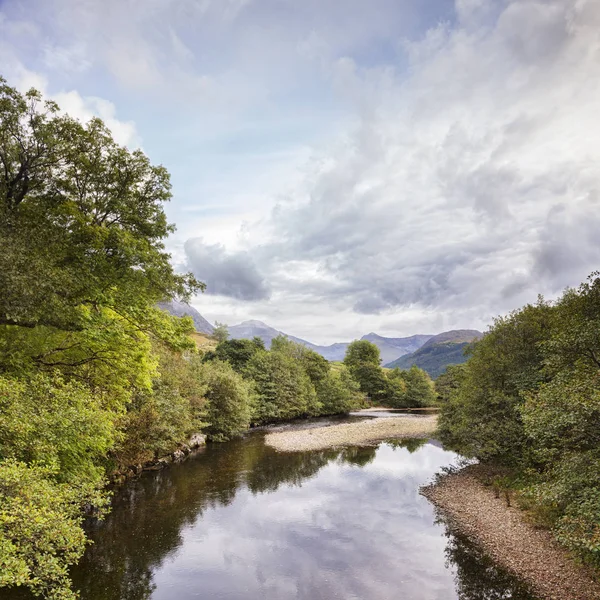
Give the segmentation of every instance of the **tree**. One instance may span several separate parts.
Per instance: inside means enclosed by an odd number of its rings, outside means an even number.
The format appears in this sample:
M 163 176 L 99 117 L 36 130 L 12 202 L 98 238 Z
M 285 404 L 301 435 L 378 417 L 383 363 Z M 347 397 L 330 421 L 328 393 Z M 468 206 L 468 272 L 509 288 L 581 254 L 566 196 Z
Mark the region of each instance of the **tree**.
M 154 343 L 153 352 L 158 360 L 158 366 L 149 390 L 136 390 L 125 414 L 119 417 L 120 440 L 112 454 L 117 464 L 117 468 L 124 468 L 157 459 L 174 451 L 189 439 L 192 434 L 201 431 L 206 424 L 206 386 L 202 377 L 203 373 L 201 359 L 196 353 L 186 357 L 162 344 Z
M 379 402 L 383 401 L 386 396 L 387 381 L 383 370 L 380 366 L 380 355 L 379 348 L 374 344 L 366 340 L 355 340 L 348 346 L 344 360 L 344 364 L 349 370 L 354 379 L 359 383 L 361 391 L 369 396 L 372 401 Z
M 59 376 L 51 377 L 39 374 L 24 381 L 0 376 L 0 460 L 13 460 L 26 463 L 32 463 L 50 468 L 61 482 L 79 483 L 85 481 L 99 486 L 103 480 L 102 462 L 114 443 L 115 437 L 114 425 L 116 415 L 102 406 L 101 400 L 80 384 L 73 382 L 64 382 Z
M 354 340 L 347 348 L 344 360 L 344 364 L 351 369 L 363 363 L 371 364 L 379 366 L 381 361 L 379 348 L 374 344 L 366 340 Z
M 117 145 L 106 126 L 97 118 L 84 125 L 60 113 L 57 104 L 42 101 L 41 95 L 33 89 L 23 96 L 0 79 L 0 261 L 0 325 L 24 328 L 44 326 L 63 331 L 80 331 L 87 326 L 85 307 L 95 311 L 107 309 L 144 331 L 152 331 L 161 338 L 169 332 L 155 305 L 159 301 L 176 297 L 184 299 L 204 286 L 191 275 L 179 275 L 174 272 L 162 240 L 175 229 L 166 220 L 162 204 L 171 198 L 169 176 L 162 166 L 153 166 L 140 150 L 131 151 Z
M 506 317 L 498 318 L 484 337 L 473 345 L 469 361 L 465 364 L 459 388 L 441 408 L 439 423 L 440 436 L 443 442 L 464 455 L 482 460 L 493 460 L 503 464 L 516 464 L 521 460 L 528 447 L 520 411 L 525 393 L 538 387 L 546 378 L 543 367 L 542 343 L 550 339 L 551 329 L 551 307 L 540 299 L 536 305 L 528 305 Z
M 320 414 L 328 415 L 348 413 L 361 407 L 364 401 L 364 394 L 361 393 L 359 384 L 351 377 L 348 371 L 344 369 L 340 372 L 331 371 L 322 379 L 316 385 L 316 389 L 318 400 L 321 405 Z
M 250 361 L 246 370 L 246 376 L 254 381 L 255 386 L 258 396 L 252 422 L 259 423 L 265 423 L 307 416 L 315 416 L 319 414 L 320 407 L 314 386 L 309 377 L 299 362 L 284 352 L 270 351 L 261 351 L 256 353 Z
M 313 384 L 316 385 L 327 377 L 330 369 L 329 362 L 322 356 L 316 352 L 306 347 L 291 340 L 282 334 L 272 340 L 271 347 L 271 351 L 285 354 L 294 360 L 298 361 L 301 365 Z
M 427 373 L 415 365 L 408 370 L 402 371 L 400 375 L 406 384 L 405 405 L 409 407 L 422 407 L 433 406 L 436 401 L 436 397 L 434 385 L 431 379 Z
M 438 376 L 435 381 L 435 388 L 438 403 L 442 404 L 448 402 L 452 394 L 460 388 L 462 375 L 464 371 L 463 365 L 450 365 L 446 368 L 445 372 Z
M 229 362 L 236 372 L 242 373 L 255 353 L 261 350 L 265 350 L 264 342 L 259 338 L 255 337 L 253 340 L 241 339 L 230 339 L 220 342 L 214 351 L 206 354 L 203 360 L 208 361 L 216 359 L 223 361 Z
M 86 548 L 86 538 L 81 526 L 83 515 L 82 507 L 88 503 L 100 508 L 106 506 L 106 500 L 89 484 L 72 485 L 57 483 L 54 478 L 56 472 L 50 467 L 32 466 L 13 460 L 0 461 L 0 572 L 0 588 L 22 586 L 27 588 L 37 596 L 41 595 L 51 600 L 75 600 L 76 594 L 72 591 L 68 568 L 79 560 Z
M 0 585 L 26 585 L 39 595 L 60 599 L 70 598 L 67 569 L 82 553 L 86 537 L 79 527 L 84 503 L 103 501 L 93 490 L 104 482 L 109 455 L 115 458 L 115 441 L 124 442 L 142 416 L 150 418 L 147 430 L 157 436 L 148 440 L 155 448 L 171 447 L 196 420 L 187 384 L 174 373 L 170 380 L 160 353 L 151 345 L 158 340 L 177 352 L 194 349 L 191 318 L 173 318 L 155 306 L 160 301 L 176 298 L 185 299 L 204 286 L 190 274 L 180 275 L 173 270 L 163 240 L 175 229 L 167 221 L 162 204 L 171 198 L 169 176 L 163 166 L 153 166 L 143 152 L 120 147 L 99 118 L 84 125 L 60 113 L 57 104 L 44 101 L 35 89 L 23 95 L 0 79 L 0 565 Z
M 385 389 L 385 404 L 394 408 L 404 408 L 409 406 L 407 399 L 407 384 L 399 368 L 395 368 L 387 373 L 386 378 L 387 379 Z
M 213 331 L 213 335 L 219 343 L 224 342 L 228 339 L 229 336 L 228 327 L 225 323 L 215 322 L 215 326 Z
M 203 379 L 207 387 L 206 397 L 208 401 L 208 417 L 209 425 L 206 430 L 210 438 L 215 441 L 226 441 L 249 428 L 253 405 L 253 395 L 250 383 L 246 381 L 227 363 L 219 361 L 211 361 L 203 365 Z

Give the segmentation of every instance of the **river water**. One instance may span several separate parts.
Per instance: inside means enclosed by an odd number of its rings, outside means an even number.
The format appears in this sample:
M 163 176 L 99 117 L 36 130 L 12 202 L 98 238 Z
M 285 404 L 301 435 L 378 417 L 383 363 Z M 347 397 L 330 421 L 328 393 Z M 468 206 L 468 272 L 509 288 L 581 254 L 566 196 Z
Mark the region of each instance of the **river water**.
M 264 445 L 262 431 L 237 441 L 212 445 L 188 461 L 129 483 L 117 494 L 111 516 L 90 530 L 94 543 L 73 575 L 83 600 L 249 600 L 337 600 L 499 600 L 504 599 L 533 600 L 516 580 L 497 568 L 470 543 L 449 533 L 432 506 L 417 490 L 443 468 L 456 463 L 458 457 L 433 441 L 414 440 L 383 443 L 376 446 L 280 455 Z
M 443 449 L 437 441 L 413 440 L 383 442 L 373 446 L 298 453 L 278 453 L 264 445 L 265 429 L 228 443 L 209 445 L 184 462 L 131 481 L 117 492 L 109 518 L 88 528 L 93 542 L 72 576 L 83 600 L 511 600 L 535 600 L 519 582 L 498 567 L 469 541 L 451 533 L 432 505 L 417 491 L 445 468 L 457 464 L 460 457 Z M 0 589 L 0 600 L 30 600 L 31 595 Z M 271 429 L 303 428 L 315 426 L 313 421 Z M 330 419 L 318 422 L 329 425 L 340 420 Z M 365 418 L 363 413 L 349 420 Z

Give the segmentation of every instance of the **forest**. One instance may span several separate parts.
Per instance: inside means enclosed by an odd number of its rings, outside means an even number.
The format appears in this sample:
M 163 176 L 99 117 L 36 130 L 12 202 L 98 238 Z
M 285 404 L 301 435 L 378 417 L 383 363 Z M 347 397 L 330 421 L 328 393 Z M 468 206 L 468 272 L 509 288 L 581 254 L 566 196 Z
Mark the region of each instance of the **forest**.
M 62 113 L 56 103 L 44 100 L 34 89 L 23 95 L 0 78 L 0 368 L 0 587 L 26 586 L 35 596 L 64 600 L 76 598 L 69 579 L 69 567 L 80 559 L 88 543 L 82 525 L 86 517 L 101 518 L 110 507 L 109 483 L 133 466 L 147 464 L 182 447 L 193 433 L 203 432 L 214 442 L 226 441 L 256 425 L 297 418 L 346 413 L 370 401 L 395 407 L 431 405 L 436 401 L 433 382 L 416 366 L 408 371 L 382 369 L 378 347 L 362 340 L 350 345 L 344 363 L 332 364 L 314 352 L 280 336 L 267 351 L 260 340 L 228 340 L 224 334 L 214 350 L 202 353 L 195 345 L 191 318 L 175 318 L 156 305 L 170 299 L 187 300 L 205 288 L 193 275 L 174 272 L 164 241 L 175 228 L 167 222 L 163 205 L 172 197 L 169 175 L 164 167 L 152 165 L 143 152 L 119 146 L 101 119 L 91 119 L 86 125 Z
M 471 348 L 471 354 L 466 364 L 449 368 L 436 382 L 441 404 L 439 434 L 446 447 L 495 467 L 498 473 L 495 484 L 516 495 L 520 505 L 537 526 L 552 528 L 558 540 L 587 563 L 600 567 L 600 273 L 594 273 L 576 289 L 567 289 L 556 302 L 548 302 L 540 297 L 537 301 L 496 320 L 484 337 Z

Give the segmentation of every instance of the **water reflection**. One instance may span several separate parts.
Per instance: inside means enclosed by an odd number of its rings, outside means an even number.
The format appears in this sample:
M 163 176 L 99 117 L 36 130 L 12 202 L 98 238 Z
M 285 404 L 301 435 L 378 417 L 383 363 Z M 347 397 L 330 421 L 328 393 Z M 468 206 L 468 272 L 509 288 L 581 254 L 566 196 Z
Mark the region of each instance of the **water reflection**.
M 202 456 L 127 485 L 117 497 L 111 517 L 90 531 L 95 542 L 73 575 L 84 600 L 249 599 L 280 600 L 355 599 L 468 600 L 531 599 L 510 577 L 496 569 L 464 541 L 449 534 L 426 499 L 418 495 L 418 488 L 456 456 L 431 443 L 417 440 L 308 453 L 280 454 L 264 446 L 260 433 L 243 440 L 209 447 Z

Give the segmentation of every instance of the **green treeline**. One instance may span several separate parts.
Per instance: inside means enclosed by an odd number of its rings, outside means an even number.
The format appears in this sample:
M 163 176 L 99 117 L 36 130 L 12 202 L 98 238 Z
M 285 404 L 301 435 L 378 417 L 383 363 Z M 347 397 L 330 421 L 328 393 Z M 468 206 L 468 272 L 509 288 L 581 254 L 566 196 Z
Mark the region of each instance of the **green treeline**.
M 67 569 L 83 555 L 87 542 L 81 525 L 86 515 L 102 516 L 109 506 L 106 485 L 110 478 L 178 450 L 197 432 L 205 432 L 213 441 L 225 441 L 254 425 L 301 417 L 344 413 L 364 405 L 367 394 L 375 402 L 399 406 L 425 405 L 434 401 L 432 382 L 419 370 L 385 372 L 379 365 L 378 351 L 356 341 L 344 365 L 327 363 L 320 355 L 281 337 L 267 351 L 260 340 L 227 340 L 226 326 L 217 327 L 217 349 L 204 355 L 193 342 L 191 318 L 176 319 L 157 307 L 158 302 L 173 299 L 185 300 L 205 287 L 190 274 L 175 274 L 163 242 L 175 228 L 167 222 L 163 206 L 171 197 L 169 175 L 163 167 L 152 165 L 143 153 L 119 146 L 99 119 L 83 124 L 61 113 L 53 102 L 45 102 L 35 90 L 23 95 L 0 80 L 0 587 L 24 586 L 37 596 L 61 600 L 75 599 Z
M 440 433 L 443 443 L 464 455 L 503 467 L 504 474 L 502 484 L 517 489 L 521 504 L 539 524 L 553 528 L 559 541 L 593 564 L 600 565 L 600 275 L 596 273 L 577 289 L 568 289 L 557 302 L 551 304 L 540 298 L 536 305 L 528 305 L 495 322 L 483 339 L 474 345 L 470 359 L 465 365 L 453 367 L 436 381 L 441 402 Z
M 351 343 L 347 350 L 344 363 L 353 377 L 359 384 L 361 390 L 375 403 L 394 408 L 404 408 L 425 407 L 434 405 L 437 400 L 434 384 L 428 374 L 420 368 L 413 366 L 408 370 L 392 369 L 383 369 L 380 365 L 380 353 L 377 346 L 366 340 L 358 340 Z

